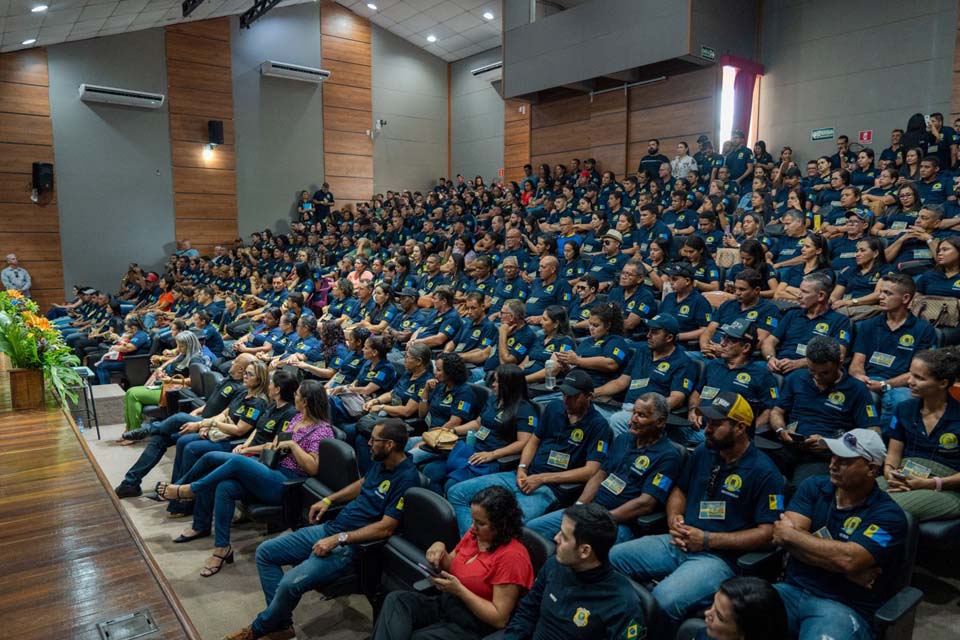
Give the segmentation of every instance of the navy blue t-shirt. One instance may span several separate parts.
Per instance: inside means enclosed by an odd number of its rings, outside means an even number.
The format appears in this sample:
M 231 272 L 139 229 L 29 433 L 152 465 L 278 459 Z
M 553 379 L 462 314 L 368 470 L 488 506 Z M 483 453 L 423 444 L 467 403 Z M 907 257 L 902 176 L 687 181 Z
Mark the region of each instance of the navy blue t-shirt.
M 718 323 L 722 327 L 739 319 L 743 319 L 755 323 L 757 328 L 771 332 L 779 325 L 780 310 L 772 303 L 760 297 L 755 304 L 744 310 L 738 300 L 734 299 L 722 303 L 714 315 L 712 321 Z M 720 332 L 716 331 L 711 342 L 719 344 L 721 340 Z
M 566 306 L 572 299 L 572 293 L 568 283 L 564 280 L 558 278 L 548 285 L 544 285 L 538 277 L 530 287 L 529 294 L 526 300 L 526 316 L 541 316 L 547 307 L 556 304 Z
M 705 443 L 699 445 L 689 457 L 679 477 L 677 486 L 686 495 L 685 524 L 709 532 L 735 532 L 754 528 L 762 524 L 771 524 L 778 521 L 784 506 L 784 478 L 769 457 L 750 445 L 743 455 L 728 466 L 716 451 L 707 448 Z M 734 568 L 739 553 L 735 551 L 710 550 Z
M 802 308 L 794 308 L 788 310 L 781 319 L 777 327 L 771 332 L 778 340 L 777 353 L 777 358 L 796 359 L 804 358 L 806 354 L 806 346 L 808 341 L 815 336 L 828 336 L 838 340 L 843 346 L 849 346 L 850 340 L 850 319 L 832 310 L 828 310 L 823 314 L 810 319 Z
M 960 471 L 960 402 L 948 395 L 944 413 L 932 431 L 928 435 L 921 416 L 922 401 L 917 398 L 912 398 L 900 403 L 895 407 L 893 420 L 890 429 L 890 438 L 904 443 L 903 458 L 913 457 L 926 459 L 946 466 L 956 471 Z
M 907 531 L 907 522 L 902 509 L 889 495 L 876 486 L 864 503 L 840 510 L 836 505 L 836 488 L 827 476 L 813 476 L 802 483 L 790 503 L 788 510 L 810 519 L 810 533 L 817 532 L 825 528 L 832 540 L 857 544 L 870 553 L 881 572 L 871 588 L 865 588 L 838 574 L 791 557 L 787 565 L 785 582 L 800 587 L 821 598 L 841 603 L 853 609 L 867 620 L 871 620 L 874 612 L 893 594 L 893 588 L 902 577 L 895 574 L 892 570 L 902 553 Z
M 475 405 L 475 395 L 472 389 L 465 383 L 449 389 L 445 384 L 438 384 L 430 394 L 428 416 L 429 414 L 431 428 L 437 428 L 447 423 L 452 416 L 461 418 L 461 424 L 473 419 L 478 411 Z
M 517 410 L 512 424 L 505 424 L 503 420 L 503 411 L 498 405 L 496 397 L 491 393 L 480 415 L 480 425 L 476 432 L 476 442 L 474 446 L 475 451 L 480 452 L 494 451 L 516 441 L 517 432 L 534 433 L 539 425 L 539 418 L 535 408 L 530 401 L 522 401 Z
M 887 380 L 907 372 L 914 355 L 918 352 L 936 346 L 936 331 L 930 323 L 909 313 L 905 322 L 895 331 L 891 331 L 883 314 L 861 321 L 858 326 L 854 352 L 865 355 L 865 371 L 867 376 L 876 377 Z
M 515 358 L 518 365 L 522 365 L 523 361 L 527 358 L 537 339 L 537 337 L 532 328 L 528 325 L 523 325 L 507 338 L 506 343 L 508 348 L 509 354 Z M 500 365 L 499 354 L 493 353 L 484 365 L 485 371 L 493 371 Z
M 610 372 L 606 372 L 595 369 L 584 369 L 593 380 L 595 387 L 599 387 L 620 375 L 629 357 L 629 348 L 625 340 L 621 336 L 608 334 L 596 340 L 589 338 L 580 343 L 576 349 L 577 354 L 582 358 L 599 357 L 605 357 L 613 360 L 617 366 L 617 370 Z
M 929 269 L 920 274 L 917 280 L 917 287 L 918 293 L 925 295 L 960 297 L 960 274 L 956 274 L 952 277 L 948 277 L 941 271 L 937 269 Z
M 754 409 L 756 414 L 773 407 L 775 400 L 780 396 L 775 379 L 763 363 L 755 361 L 751 361 L 740 367 L 731 369 L 724 360 L 716 359 L 708 362 L 702 379 L 698 387 L 701 399 L 701 407 L 708 406 L 720 392 L 734 392 L 744 397 Z
M 659 505 L 665 504 L 670 491 L 681 471 L 682 457 L 674 444 L 665 435 L 651 445 L 643 447 L 636 446 L 636 437 L 628 432 L 616 436 L 606 461 L 600 467 L 608 475 L 598 489 L 594 499 L 595 503 L 612 510 L 646 494 L 656 499 Z
M 454 339 L 456 353 L 463 353 L 485 348 L 489 346 L 496 345 L 498 338 L 498 329 L 493 323 L 484 318 L 480 323 L 475 325 L 472 320 L 466 319 L 463 322 L 459 331 Z
M 618 253 L 612 257 L 601 255 L 595 257 L 592 263 L 589 273 L 596 278 L 601 283 L 614 281 L 618 279 L 620 271 L 629 259 L 628 255 L 622 253 Z
M 614 304 L 622 309 L 625 320 L 631 314 L 638 315 L 645 319 L 648 319 L 655 315 L 657 307 L 655 299 L 649 290 L 642 286 L 638 286 L 633 293 L 628 298 L 625 291 L 621 286 L 616 286 L 610 289 L 607 298 L 607 302 Z
M 606 420 L 592 405 L 579 422 L 571 424 L 563 402 L 558 400 L 550 403 L 544 408 L 538 427 L 534 433 L 539 440 L 539 445 L 528 470 L 529 474 L 560 472 L 583 467 L 588 462 L 596 461 L 602 464 L 606 459 L 611 441 L 612 432 Z
M 420 485 L 419 473 L 411 458 L 407 458 L 392 470 L 388 470 L 381 462 L 374 462 L 365 474 L 359 495 L 344 506 L 335 519 L 327 523 L 325 531 L 326 535 L 333 535 L 341 532 L 355 530 L 379 521 L 385 516 L 400 520 L 403 509 L 403 496 L 407 489 Z
M 676 292 L 669 293 L 664 299 L 661 305 L 660 312 L 674 316 L 679 323 L 681 333 L 693 331 L 708 326 L 712 319 L 712 307 L 709 302 L 698 290 L 694 289 L 682 301 L 678 301 Z
M 859 267 L 855 266 L 851 267 L 840 273 L 837 280 L 837 284 L 844 287 L 844 297 L 849 296 L 852 298 L 860 298 L 872 294 L 875 290 L 877 282 L 891 269 L 886 265 L 876 264 L 873 268 L 864 274 Z
M 677 346 L 669 356 L 654 361 L 652 352 L 648 346 L 644 344 L 637 347 L 631 364 L 630 383 L 625 398 L 626 403 L 632 403 L 644 393 L 655 392 L 667 397 L 674 391 L 678 391 L 688 396 L 696 386 L 699 371 L 698 367 L 682 347 Z
M 802 369 L 787 377 L 779 399 L 775 405 L 785 410 L 788 423 L 797 423 L 796 432 L 803 436 L 819 435 L 828 438 L 835 438 L 840 434 L 855 428 L 879 428 L 878 413 L 869 391 L 864 383 L 844 372 L 839 381 L 822 392 L 816 385 L 808 370 Z
M 377 389 L 374 393 L 379 395 L 393 388 L 397 380 L 397 375 L 396 370 L 392 363 L 385 359 L 380 361 L 374 366 L 368 361 L 364 362 L 355 381 L 358 386 L 365 386 L 369 384 L 375 384 Z
M 554 353 L 568 351 L 572 351 L 576 349 L 576 343 L 570 336 L 559 335 L 544 341 L 539 340 L 535 341 L 529 352 L 528 362 L 529 366 L 524 367 L 524 372 L 528 375 L 542 370 L 546 361 L 551 358 Z

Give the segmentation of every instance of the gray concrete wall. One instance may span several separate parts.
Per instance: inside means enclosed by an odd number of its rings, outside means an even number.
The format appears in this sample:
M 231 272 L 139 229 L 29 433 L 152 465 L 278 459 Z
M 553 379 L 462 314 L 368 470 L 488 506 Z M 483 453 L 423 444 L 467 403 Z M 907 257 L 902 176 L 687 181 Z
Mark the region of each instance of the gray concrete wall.
M 161 267 L 166 254 L 174 249 L 174 219 L 168 108 L 149 110 L 79 101 L 78 86 L 85 83 L 166 94 L 164 34 L 162 28 L 132 33 L 56 45 L 48 48 L 50 95 L 65 288 L 78 282 L 115 291 L 128 263 L 134 260 L 146 268 Z
M 374 142 L 374 192 L 380 193 L 390 189 L 426 189 L 435 184 L 438 177 L 446 175 L 448 163 L 447 81 L 447 62 L 375 25 L 371 25 L 372 56 L 372 97 L 374 121 L 381 119 L 388 121 Z
M 323 133 L 321 85 L 260 75 L 259 66 L 265 59 L 321 68 L 319 6 L 316 2 L 274 9 L 249 30 L 240 30 L 237 16 L 231 18 L 231 51 L 236 147 L 238 202 L 238 226 L 241 237 L 264 227 L 275 228 L 279 220 L 289 220 L 295 213 L 298 193 L 306 188 L 313 192 L 323 181 Z
M 908 5 L 898 0 L 870 0 L 786 2 L 766 2 L 761 35 L 762 61 L 767 69 L 761 83 L 759 131 L 775 158 L 782 145 L 792 145 L 795 157 L 804 161 L 819 155 L 836 153 L 835 140 L 810 141 L 811 128 L 834 127 L 837 135 L 846 134 L 855 142 L 858 130 L 874 129 L 873 149 L 878 152 L 889 144 L 890 130 L 904 127 L 911 113 L 949 112 L 953 58 L 957 19 L 957 3 L 952 0 L 933 0 Z
M 595 0 L 534 21 L 524 23 L 522 6 L 505 15 L 504 52 L 504 96 L 510 98 L 581 81 L 685 55 L 688 51 L 690 27 L 690 2 L 679 0 Z
M 498 176 L 498 170 L 503 167 L 504 123 L 504 102 L 487 78 L 471 76 L 470 70 L 501 60 L 501 48 L 495 48 L 453 63 L 451 84 L 452 106 L 452 168 L 454 173 L 460 173 L 470 178 L 481 174 L 487 183 Z

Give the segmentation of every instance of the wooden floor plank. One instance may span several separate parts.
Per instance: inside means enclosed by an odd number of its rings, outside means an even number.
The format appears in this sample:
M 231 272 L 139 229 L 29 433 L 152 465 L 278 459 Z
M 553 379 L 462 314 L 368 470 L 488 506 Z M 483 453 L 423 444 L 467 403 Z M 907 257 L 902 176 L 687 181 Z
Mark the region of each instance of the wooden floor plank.
M 113 494 L 72 422 L 58 409 L 0 413 L 0 616 L 4 630 L 16 630 L 17 639 L 66 638 L 73 640 L 98 640 L 97 623 L 147 607 L 161 632 L 157 637 L 181 640 L 200 638 L 181 606 Z

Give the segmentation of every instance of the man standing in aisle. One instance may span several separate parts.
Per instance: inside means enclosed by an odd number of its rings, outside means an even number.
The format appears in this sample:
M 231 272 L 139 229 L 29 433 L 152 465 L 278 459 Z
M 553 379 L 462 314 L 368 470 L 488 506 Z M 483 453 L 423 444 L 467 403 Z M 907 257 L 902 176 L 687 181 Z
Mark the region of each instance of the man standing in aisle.
M 15 253 L 11 253 L 6 256 L 7 266 L 0 273 L 0 280 L 5 289 L 18 291 L 28 298 L 30 297 L 30 290 L 32 283 L 31 278 L 27 270 L 19 266 L 18 259 Z

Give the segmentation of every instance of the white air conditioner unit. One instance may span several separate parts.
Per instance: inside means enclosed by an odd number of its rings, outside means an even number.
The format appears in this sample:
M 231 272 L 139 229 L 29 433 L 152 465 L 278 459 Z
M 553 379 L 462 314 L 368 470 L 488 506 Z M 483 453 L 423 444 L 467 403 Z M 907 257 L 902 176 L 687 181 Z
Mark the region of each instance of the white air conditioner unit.
M 79 95 L 81 100 L 87 102 L 99 102 L 148 109 L 158 109 L 165 103 L 165 95 L 141 91 L 85 84 L 81 84 L 79 88 Z
M 278 77 L 318 84 L 330 77 L 330 71 L 322 69 L 308 67 L 300 65 L 267 60 L 260 65 L 260 73 L 264 76 Z
M 503 64 L 502 61 L 497 61 L 471 70 L 471 74 L 474 76 L 478 76 L 490 73 L 494 71 L 502 69 Z

